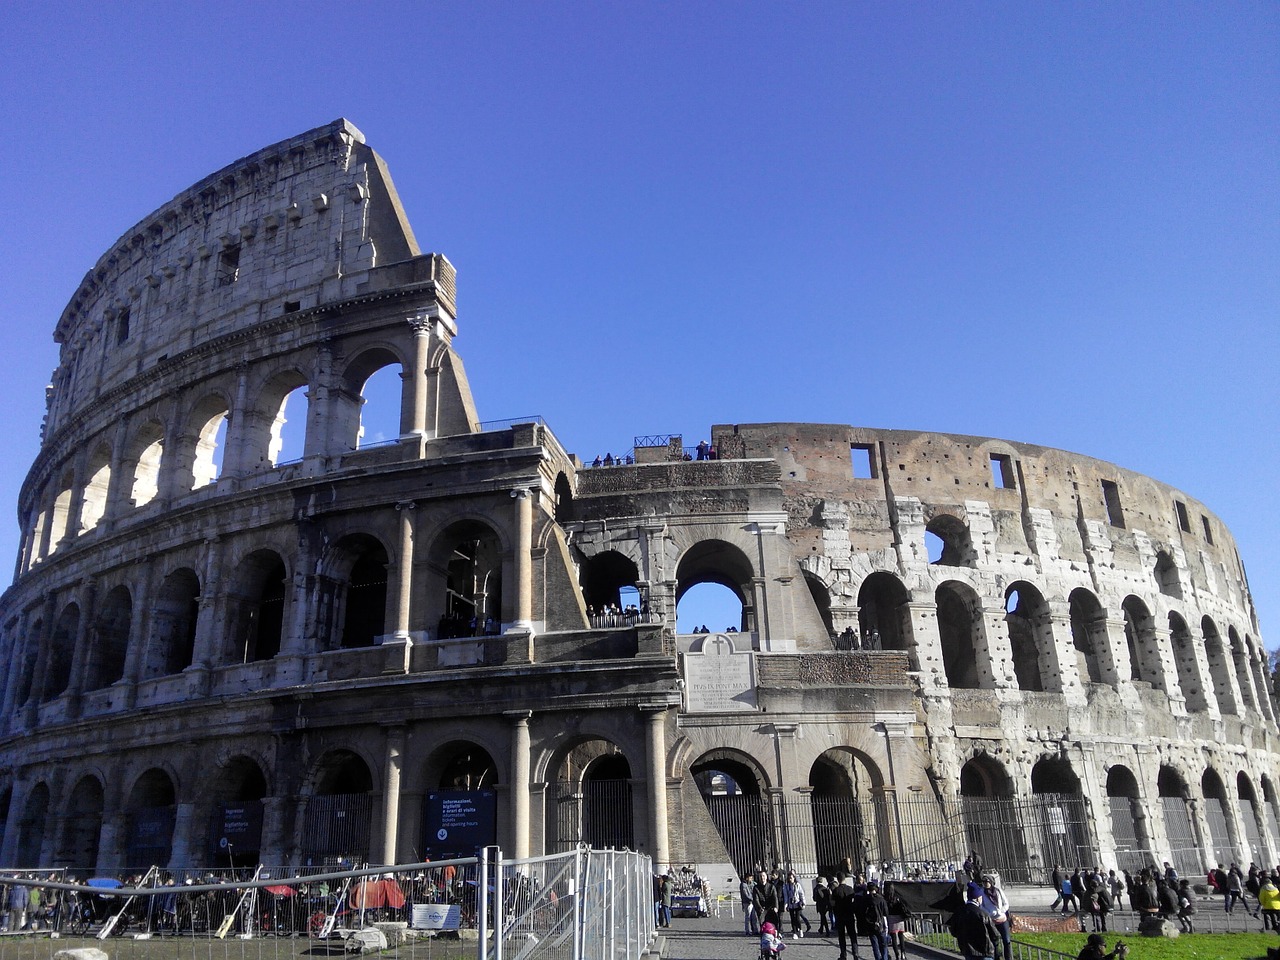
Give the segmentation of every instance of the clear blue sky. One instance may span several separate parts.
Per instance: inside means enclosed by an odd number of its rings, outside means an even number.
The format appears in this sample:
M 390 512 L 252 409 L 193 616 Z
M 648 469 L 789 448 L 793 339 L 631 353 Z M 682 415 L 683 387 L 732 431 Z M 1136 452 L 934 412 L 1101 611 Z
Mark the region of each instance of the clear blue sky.
M 713 422 L 824 421 L 990 435 L 1078 450 L 1157 477 L 1204 501 L 1231 527 L 1250 575 L 1266 641 L 1280 645 L 1277 380 L 1280 231 L 1280 4 L 1234 3 L 331 3 L 7 4 L 0 28 L 0 112 L 13 145 L 0 189 L 0 305 L 8 408 L 0 482 L 0 555 L 11 564 L 18 538 L 11 504 L 36 450 L 44 387 L 57 358 L 50 331 L 81 276 L 125 229 L 193 182 L 242 154 L 344 115 L 387 160 L 423 248 L 445 253 L 459 269 L 460 348 L 484 419 L 542 413 L 569 449 L 587 457 L 628 446 L 633 434 L 681 432 L 693 443 Z

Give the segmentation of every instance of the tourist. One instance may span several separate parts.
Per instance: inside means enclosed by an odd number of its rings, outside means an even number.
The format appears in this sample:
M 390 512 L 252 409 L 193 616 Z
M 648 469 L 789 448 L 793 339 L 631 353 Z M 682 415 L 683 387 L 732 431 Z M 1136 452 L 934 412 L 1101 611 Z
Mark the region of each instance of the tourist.
M 825 878 L 819 875 L 814 881 L 813 894 L 813 901 L 818 914 L 819 926 L 818 936 L 825 936 L 830 932 L 829 917 L 831 901 L 831 891 Z
M 1077 960 L 1111 960 L 1111 958 L 1124 958 L 1128 954 L 1127 946 L 1121 941 L 1117 942 L 1116 948 L 1105 954 L 1106 944 L 1104 936 L 1099 933 L 1092 933 L 1089 937 L 1085 947 L 1078 954 Z
M 832 912 L 839 943 L 839 960 L 848 960 L 850 955 L 856 960 L 858 956 L 856 922 L 854 907 L 854 898 L 856 893 L 852 876 L 847 874 L 832 891 L 831 898 Z
M 1002 941 L 1005 960 L 1012 960 L 1010 910 L 1008 899 L 993 877 L 988 876 L 984 884 L 982 905 L 989 915 Z
M 907 922 L 913 915 L 907 904 L 893 884 L 885 884 L 884 893 L 888 911 L 888 938 L 894 952 L 895 960 L 905 960 L 906 952 L 905 934 Z
M 739 888 L 741 904 L 743 909 L 744 923 L 744 934 L 757 937 L 760 933 L 759 919 L 754 907 L 754 889 L 755 883 L 753 878 L 749 873 L 743 875 Z
M 1280 933 L 1280 889 L 1271 875 L 1264 872 L 1260 875 L 1259 898 L 1260 911 L 1263 919 L 1264 930 L 1273 929 Z
M 776 927 L 780 919 L 781 901 L 778 889 L 764 870 L 760 870 L 757 875 L 755 886 L 753 890 L 753 907 L 760 923 L 769 922 Z
M 856 926 L 858 934 L 867 938 L 871 944 L 872 960 L 887 960 L 887 928 L 888 906 L 875 881 L 870 881 L 862 892 L 855 895 Z
M 811 930 L 811 923 L 804 914 L 804 909 L 806 902 L 803 885 L 799 881 L 795 872 L 790 870 L 783 885 L 783 901 L 790 915 L 792 939 L 803 938 L 805 934 Z
M 993 958 L 1001 943 L 1000 935 L 994 926 L 990 916 L 983 907 L 983 890 L 980 884 L 970 881 L 966 887 L 966 903 L 951 916 L 950 929 L 957 942 L 957 946 L 962 956 L 969 958 Z
M 1194 933 L 1194 924 L 1192 917 L 1196 911 L 1193 892 L 1190 887 L 1189 879 L 1184 879 L 1179 882 L 1177 897 L 1178 907 L 1177 915 L 1182 932 L 1189 933 Z

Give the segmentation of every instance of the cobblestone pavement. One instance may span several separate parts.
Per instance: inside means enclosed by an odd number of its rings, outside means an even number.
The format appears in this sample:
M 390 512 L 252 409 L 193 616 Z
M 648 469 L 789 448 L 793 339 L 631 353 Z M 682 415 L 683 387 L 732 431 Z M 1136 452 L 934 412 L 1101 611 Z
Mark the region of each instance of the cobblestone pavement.
M 670 929 L 659 931 L 666 941 L 662 956 L 667 960 L 759 960 L 759 937 L 747 937 L 742 931 L 742 921 L 739 915 L 735 920 L 727 917 L 685 918 L 673 918 Z M 839 955 L 838 941 L 833 937 L 817 937 L 815 924 L 814 933 L 795 941 L 787 937 L 786 960 L 836 960 Z M 870 946 L 864 943 L 860 955 L 866 960 L 870 958 Z

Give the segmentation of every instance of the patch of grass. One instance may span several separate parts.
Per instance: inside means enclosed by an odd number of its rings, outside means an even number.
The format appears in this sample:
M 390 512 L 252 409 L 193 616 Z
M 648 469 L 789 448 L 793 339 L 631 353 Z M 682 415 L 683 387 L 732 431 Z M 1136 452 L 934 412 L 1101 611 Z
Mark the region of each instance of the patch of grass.
M 1118 939 L 1122 939 L 1129 947 L 1129 960 L 1256 960 L 1265 960 L 1267 948 L 1280 946 L 1280 939 L 1273 934 L 1256 933 L 1184 934 L 1175 939 L 1141 937 L 1136 935 L 1107 933 L 1107 950 L 1113 949 Z M 1040 933 L 1019 933 L 1014 936 L 1017 941 L 1033 944 L 1067 954 L 1074 958 L 1085 945 L 1088 934 Z

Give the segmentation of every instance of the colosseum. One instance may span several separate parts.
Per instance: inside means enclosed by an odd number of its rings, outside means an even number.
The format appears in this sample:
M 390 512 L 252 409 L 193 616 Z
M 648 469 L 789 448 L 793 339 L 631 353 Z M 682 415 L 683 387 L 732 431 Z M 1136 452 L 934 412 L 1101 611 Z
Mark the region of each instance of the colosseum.
M 224 864 L 384 864 L 468 853 L 493 842 L 517 858 L 590 844 L 643 850 L 661 864 L 692 864 L 716 880 L 759 863 L 827 868 L 847 856 L 915 873 L 977 852 L 1010 880 L 1040 881 L 1056 861 L 1132 868 L 1163 859 L 1194 876 L 1210 861 L 1280 862 L 1280 730 L 1252 599 L 1231 534 L 1205 504 L 1156 480 L 1083 455 L 989 438 L 811 423 L 715 424 L 695 454 L 677 436 L 642 438 L 617 463 L 584 463 L 540 420 L 481 422 L 458 351 L 454 267 L 443 254 L 421 253 L 384 163 L 342 119 L 253 153 L 195 184 L 131 228 L 89 270 L 53 329 L 59 348 L 38 455 L 19 496 L 22 549 L 0 612 L 6 670 L 0 714 L 0 861 L 10 865 L 115 870 Z M 741 619 L 723 632 L 679 633 L 675 609 L 688 590 L 709 583 L 730 590 Z M 400 375 L 399 435 L 375 442 L 365 429 L 365 384 L 387 368 Z M 463 801 L 475 814 L 465 839 L 438 829 L 446 806 Z M 290 421 L 304 439 L 293 456 L 282 442 Z

